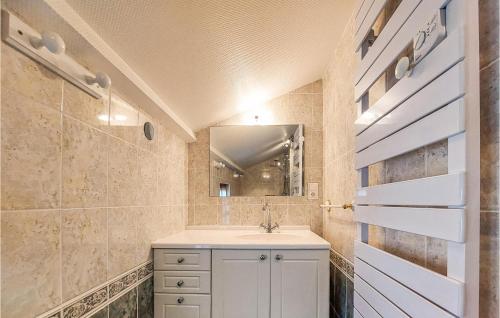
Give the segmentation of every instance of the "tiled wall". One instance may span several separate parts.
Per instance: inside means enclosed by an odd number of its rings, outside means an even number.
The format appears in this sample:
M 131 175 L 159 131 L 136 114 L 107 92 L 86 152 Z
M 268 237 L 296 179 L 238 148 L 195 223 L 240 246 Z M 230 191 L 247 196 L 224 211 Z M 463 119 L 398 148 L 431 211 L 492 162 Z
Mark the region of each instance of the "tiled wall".
M 322 212 L 319 207 L 322 197 L 318 200 L 307 200 L 307 197 L 237 197 L 225 198 L 209 197 L 209 168 L 208 164 L 209 146 L 209 127 L 197 132 L 197 142 L 189 144 L 189 202 L 188 225 L 214 225 L 218 224 L 239 225 L 259 225 L 263 220 L 262 204 L 266 200 L 270 203 L 273 219 L 283 225 L 309 225 L 317 233 L 322 233 Z M 262 119 L 268 124 L 304 124 L 305 147 L 305 182 L 319 182 L 321 192 L 323 155 L 322 144 L 322 81 L 316 81 L 270 101 L 263 108 L 267 117 Z M 246 124 L 254 118 L 253 114 L 250 112 L 237 115 L 218 124 L 225 125 Z
M 151 260 L 150 242 L 158 237 L 184 229 L 187 198 L 187 144 L 139 108 L 114 99 L 110 106 L 106 99 L 96 100 L 8 46 L 2 44 L 1 152 L 1 227 L 2 239 L 1 262 L 2 317 L 33 317 L 53 309 L 60 312 L 82 302 L 80 298 L 88 291 L 100 286 L 97 294 L 86 297 L 85 305 L 66 317 L 78 318 L 104 303 L 90 300 L 101 299 L 115 278 Z M 155 125 L 156 137 L 150 142 L 143 136 L 142 127 L 146 120 Z M 134 288 L 140 281 L 136 278 L 127 288 Z M 121 123 L 116 115 L 126 115 L 127 119 Z M 118 313 L 109 317 L 126 317 Z
M 481 226 L 480 317 L 499 317 L 498 300 L 498 248 L 498 152 L 499 85 L 498 76 L 499 65 L 498 54 L 498 0 L 480 0 L 481 95 Z M 356 106 L 353 101 L 354 91 L 352 75 L 357 66 L 357 58 L 354 54 L 353 37 L 353 20 L 344 31 L 343 39 L 333 54 L 323 79 L 324 91 L 324 197 L 338 204 L 349 202 L 354 199 L 356 175 L 354 169 L 354 130 L 353 123 L 356 117 Z M 369 171 L 371 185 L 424 177 L 446 173 L 447 149 L 447 142 L 441 142 L 372 166 Z M 370 232 L 369 243 L 440 273 L 446 274 L 446 246 L 443 241 L 402 232 L 371 227 Z M 353 260 L 353 244 L 355 229 L 351 214 L 338 210 L 325 216 L 324 225 L 324 236 L 331 242 L 333 249 L 339 253 L 343 263 L 348 263 Z M 342 282 L 349 281 L 349 277 L 332 264 L 332 270 L 334 274 L 332 282 L 331 303 L 334 310 L 332 317 L 350 317 L 349 302 L 340 297 L 352 297 L 349 291 L 349 286 Z
M 499 85 L 499 0 L 479 0 L 480 42 L 480 98 L 481 120 L 481 216 L 480 285 L 480 317 L 491 318 L 500 318 L 499 297 L 499 192 Z

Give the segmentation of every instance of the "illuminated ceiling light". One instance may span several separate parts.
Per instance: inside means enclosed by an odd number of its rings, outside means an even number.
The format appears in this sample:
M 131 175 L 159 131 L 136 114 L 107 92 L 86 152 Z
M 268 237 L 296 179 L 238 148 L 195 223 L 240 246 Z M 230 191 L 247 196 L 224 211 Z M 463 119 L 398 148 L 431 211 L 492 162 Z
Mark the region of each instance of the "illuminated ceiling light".
M 107 122 L 109 120 L 109 116 L 105 114 L 101 114 L 96 117 L 101 121 Z
M 127 120 L 127 116 L 119 114 L 115 115 L 114 116 L 114 120 L 119 121 L 125 121 Z

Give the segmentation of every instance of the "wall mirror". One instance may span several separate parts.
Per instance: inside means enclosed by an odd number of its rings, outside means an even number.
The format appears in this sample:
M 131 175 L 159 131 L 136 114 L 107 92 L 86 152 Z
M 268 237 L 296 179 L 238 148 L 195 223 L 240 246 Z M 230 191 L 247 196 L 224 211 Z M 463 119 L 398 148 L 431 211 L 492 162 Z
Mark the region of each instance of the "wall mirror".
M 210 195 L 215 197 L 244 196 L 302 196 L 304 191 L 303 180 L 303 152 L 304 146 L 303 125 L 270 125 L 266 126 L 250 125 L 237 125 L 233 126 L 210 127 Z

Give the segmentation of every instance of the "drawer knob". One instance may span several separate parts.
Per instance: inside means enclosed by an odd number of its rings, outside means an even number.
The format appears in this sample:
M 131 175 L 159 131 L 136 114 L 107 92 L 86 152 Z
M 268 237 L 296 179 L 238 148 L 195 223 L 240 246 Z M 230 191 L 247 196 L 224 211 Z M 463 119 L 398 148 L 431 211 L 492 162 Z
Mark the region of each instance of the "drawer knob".
M 180 287 L 184 284 L 184 281 L 183 280 L 179 280 L 177 283 L 177 286 Z
M 275 260 L 278 261 L 282 260 L 283 256 L 282 258 L 282 255 L 278 254 L 275 256 Z
M 178 263 L 180 264 L 184 262 L 184 258 L 183 257 L 179 257 L 177 260 L 177 264 Z
M 267 256 L 263 254 L 261 255 L 260 256 L 260 260 L 262 261 L 266 259 L 267 257 Z
M 184 302 L 184 297 L 181 297 L 177 298 L 178 305 L 179 304 L 180 304 Z

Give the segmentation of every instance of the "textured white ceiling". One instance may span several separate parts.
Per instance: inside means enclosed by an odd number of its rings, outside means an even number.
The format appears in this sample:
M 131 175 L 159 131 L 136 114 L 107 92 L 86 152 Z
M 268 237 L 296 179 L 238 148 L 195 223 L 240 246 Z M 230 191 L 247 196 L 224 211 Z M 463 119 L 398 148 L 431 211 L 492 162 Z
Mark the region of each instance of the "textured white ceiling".
M 75 10 L 153 89 L 189 127 L 197 129 L 226 118 L 255 104 L 258 100 L 272 98 L 319 78 L 354 6 L 354 0 L 207 0 L 203 1 L 185 0 L 117 0 L 113 1 L 91 0 L 66 0 Z

